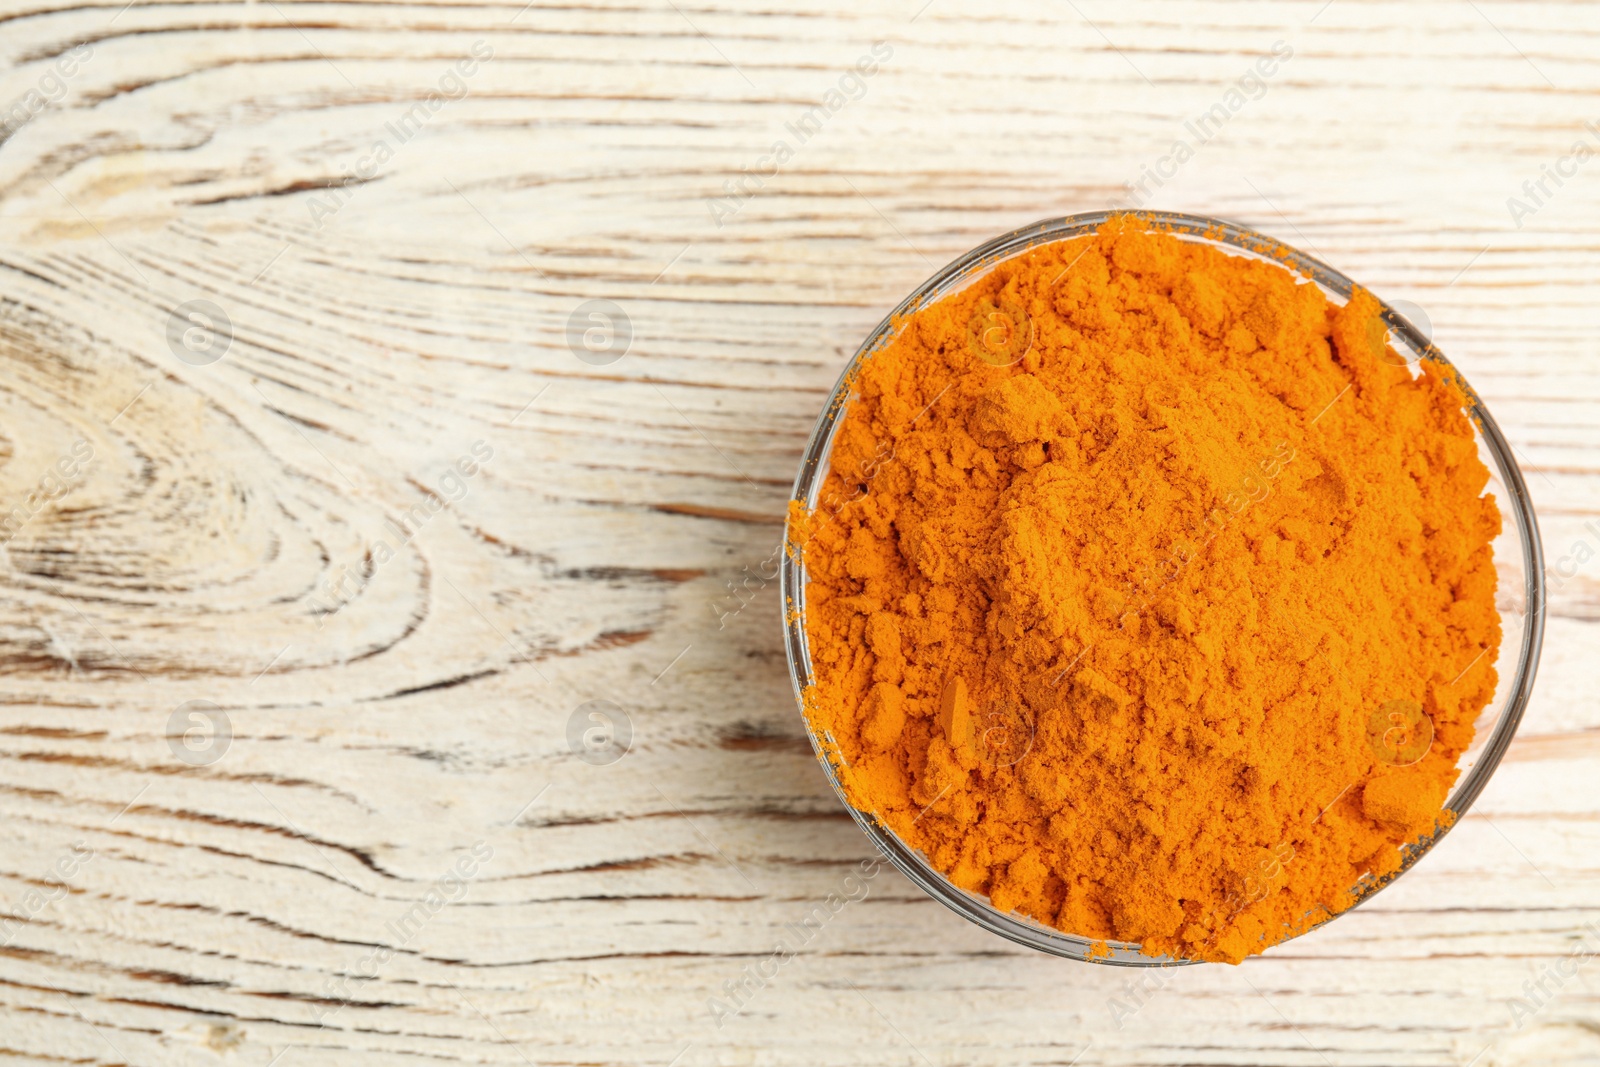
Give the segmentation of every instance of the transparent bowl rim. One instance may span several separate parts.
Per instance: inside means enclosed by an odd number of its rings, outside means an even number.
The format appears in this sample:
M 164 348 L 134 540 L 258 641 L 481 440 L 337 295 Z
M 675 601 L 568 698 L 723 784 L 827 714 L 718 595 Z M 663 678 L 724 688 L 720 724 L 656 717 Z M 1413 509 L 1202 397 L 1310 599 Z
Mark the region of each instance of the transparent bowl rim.
M 953 260 L 914 289 L 868 336 L 842 371 L 810 436 L 791 496 L 809 513 L 829 471 L 827 463 L 837 425 L 848 405 L 848 391 L 859 367 L 895 336 L 895 320 L 978 279 L 999 263 L 1040 245 L 1087 234 L 1115 216 L 1132 215 L 1183 238 L 1229 246 L 1256 258 L 1269 258 L 1311 279 L 1328 294 L 1346 301 L 1358 285 L 1344 274 L 1284 242 L 1235 223 L 1211 217 L 1163 211 L 1105 212 L 1053 217 L 1004 233 Z M 814 752 L 838 798 L 883 856 L 924 892 L 985 930 L 1039 951 L 1068 958 L 1125 966 L 1179 966 L 1201 961 L 1143 956 L 1135 944 L 1110 941 L 1111 956 L 1089 956 L 1091 939 L 1061 931 L 1020 915 L 1000 913 L 986 897 L 958 888 L 872 814 L 850 804 L 823 739 L 816 735 L 805 712 L 803 692 L 812 674 L 804 621 L 805 564 L 794 549 L 787 522 L 780 580 L 787 660 L 796 699 Z M 1448 806 L 1459 821 L 1481 793 L 1511 743 L 1532 691 L 1542 645 L 1545 617 L 1542 546 L 1531 498 L 1514 455 L 1490 413 L 1460 373 L 1423 333 L 1381 298 L 1377 298 L 1387 325 L 1415 351 L 1452 368 L 1469 401 L 1467 411 L 1491 455 L 1509 499 L 1499 503 L 1517 525 L 1523 550 L 1525 620 L 1504 710 L 1476 762 L 1452 791 Z M 1398 871 L 1357 889 L 1359 905 L 1413 866 L 1450 828 L 1441 824 L 1431 836 L 1409 849 Z M 1292 936 L 1300 936 L 1338 917 L 1333 914 Z

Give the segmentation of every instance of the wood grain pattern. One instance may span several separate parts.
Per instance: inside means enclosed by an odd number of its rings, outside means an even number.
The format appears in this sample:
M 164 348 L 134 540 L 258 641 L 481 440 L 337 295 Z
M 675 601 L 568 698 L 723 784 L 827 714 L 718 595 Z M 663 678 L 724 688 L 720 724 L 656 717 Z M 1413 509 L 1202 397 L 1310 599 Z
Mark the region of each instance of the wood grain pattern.
M 1600 10 L 1559 2 L 1107 3 L 829 2 L 792 10 L 752 4 L 224 2 L 93 4 L 5 0 L 0 18 L 0 517 L 21 507 L 0 580 L 0 819 L 0 1061 L 33 1064 L 681 1064 L 1576 1064 L 1600 1062 L 1600 967 L 1545 978 L 1598 918 L 1600 703 L 1592 684 L 1600 569 L 1600 421 L 1592 287 L 1600 261 L 1600 162 L 1573 163 L 1518 226 L 1508 204 L 1600 123 Z M 1524 460 L 1552 564 L 1560 561 L 1539 687 L 1516 746 L 1476 809 L 1425 862 L 1371 904 L 1242 968 L 1188 968 L 1131 993 L 1128 972 L 1049 960 L 980 934 L 887 870 L 721 1026 L 708 1007 L 868 854 L 807 749 L 783 664 L 775 585 L 760 579 L 810 424 L 845 359 L 884 311 L 936 267 L 1005 228 L 1117 200 L 1279 40 L 1294 52 L 1147 204 L 1237 218 L 1315 252 L 1382 294 L 1420 304 Z M 568 749 L 569 718 L 595 699 L 624 709 L 633 744 L 617 762 L 591 766 Z M 633 335 L 622 359 L 596 366 L 568 347 L 568 317 L 596 298 L 622 307 Z M 231 339 L 214 363 L 180 361 L 167 338 L 173 309 L 199 299 L 223 309 Z M 773 173 L 761 162 L 880 40 L 893 52 Z M 1544 977 L 1551 1003 L 1518 1028 L 1509 1002 Z M 231 726 L 231 741 L 181 734 L 213 704 Z M 1111 1000 L 1148 1004 L 1119 1024 Z

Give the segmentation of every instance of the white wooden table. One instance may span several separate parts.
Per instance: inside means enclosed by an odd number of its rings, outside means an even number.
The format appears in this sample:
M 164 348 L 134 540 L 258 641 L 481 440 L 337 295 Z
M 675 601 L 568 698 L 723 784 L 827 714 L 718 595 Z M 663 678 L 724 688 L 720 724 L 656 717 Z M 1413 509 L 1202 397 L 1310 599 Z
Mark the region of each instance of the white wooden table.
M 1599 912 L 1600 697 L 1593 687 L 1600 575 L 1600 384 L 1595 356 L 1600 161 L 1562 161 L 1600 115 L 1600 9 L 1577 3 L 1174 3 L 827 0 L 804 11 L 754 4 L 221 2 L 0 4 L 0 123 L 0 501 L 14 518 L 0 585 L 0 819 L 0 1064 L 369 1064 L 1518 1064 L 1600 1064 L 1600 964 L 1551 980 L 1531 1020 L 1512 1013 L 1526 982 L 1552 974 Z M 1239 219 L 1309 249 L 1384 295 L 1419 304 L 1525 461 L 1552 565 L 1562 560 L 1537 693 L 1511 754 L 1473 812 L 1422 865 L 1366 907 L 1244 966 L 1182 969 L 1118 1019 L 1133 972 L 1048 959 L 980 933 L 887 870 L 725 1020 L 708 1006 L 871 852 L 815 766 L 788 688 L 770 558 L 803 439 L 845 358 L 886 309 L 937 266 L 1005 228 L 1128 200 Z M 619 760 L 584 762 L 568 746 L 594 701 L 614 703 L 632 736 Z M 1278 42 L 1287 56 L 1261 81 L 1240 80 Z M 568 320 L 595 299 L 621 310 L 605 319 Z M 1566 171 L 1535 203 L 1522 183 Z

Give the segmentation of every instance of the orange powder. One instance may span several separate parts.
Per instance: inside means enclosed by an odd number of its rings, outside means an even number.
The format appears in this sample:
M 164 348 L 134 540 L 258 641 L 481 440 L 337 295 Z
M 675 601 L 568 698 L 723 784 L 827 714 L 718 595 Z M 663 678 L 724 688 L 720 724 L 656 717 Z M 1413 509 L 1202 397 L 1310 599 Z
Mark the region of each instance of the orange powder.
M 835 443 L 820 507 L 790 512 L 790 541 L 807 566 L 806 624 L 815 677 L 805 699 L 812 728 L 833 741 L 845 792 L 961 887 L 988 895 L 995 906 L 1088 938 L 1138 942 L 1148 954 L 1236 962 L 1351 906 L 1358 883 L 1396 871 L 1404 846 L 1452 819 L 1441 807 L 1478 714 L 1494 693 L 1500 630 L 1490 543 L 1501 525 L 1458 388 L 1442 363 L 1407 367 L 1388 345 L 1374 298 L 1361 291 L 1342 309 L 1289 270 L 1154 232 L 1138 217 L 1120 217 L 1088 236 L 1039 247 L 1003 264 L 966 290 L 907 316 L 894 340 L 862 367 Z

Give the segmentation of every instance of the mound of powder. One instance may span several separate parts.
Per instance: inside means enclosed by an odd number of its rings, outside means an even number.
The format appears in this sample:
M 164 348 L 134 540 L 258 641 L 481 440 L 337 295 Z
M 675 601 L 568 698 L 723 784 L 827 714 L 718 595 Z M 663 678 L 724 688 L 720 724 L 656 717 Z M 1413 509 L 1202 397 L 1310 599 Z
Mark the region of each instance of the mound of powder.
M 1405 364 L 1390 346 L 1370 294 L 1333 307 L 1318 287 L 1275 263 L 1224 254 L 1121 216 L 1086 237 L 1045 245 L 999 265 L 968 289 L 905 317 L 894 340 L 858 372 L 817 509 L 791 508 L 789 539 L 808 569 L 804 610 L 815 681 L 804 696 L 812 728 L 832 742 L 844 791 L 957 884 L 1013 911 L 1086 938 L 1139 943 L 1148 954 L 1236 962 L 1351 906 L 1358 883 L 1396 871 L 1402 848 L 1453 818 L 1442 806 L 1477 717 L 1495 691 L 1500 628 L 1490 543 L 1501 527 L 1459 388 L 1443 363 Z

